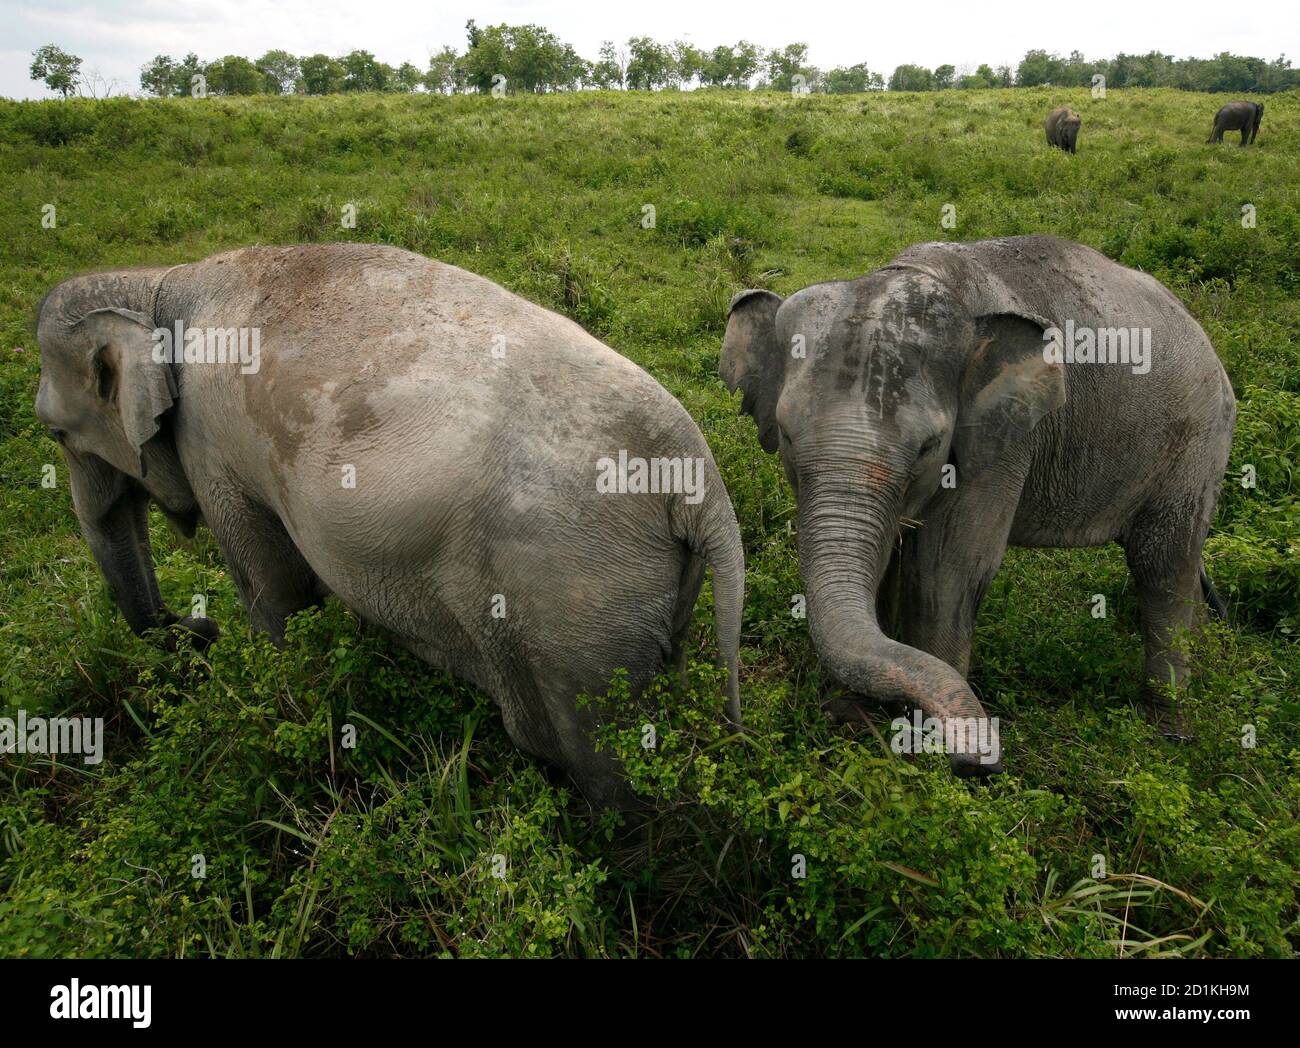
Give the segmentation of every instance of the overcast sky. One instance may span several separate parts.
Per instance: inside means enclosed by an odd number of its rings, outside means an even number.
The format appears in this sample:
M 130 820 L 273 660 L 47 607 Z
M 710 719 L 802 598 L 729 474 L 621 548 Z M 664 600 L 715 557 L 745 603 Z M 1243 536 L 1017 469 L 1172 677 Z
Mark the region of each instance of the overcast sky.
M 83 58 L 82 72 L 97 71 L 127 93 L 139 93 L 139 67 L 159 52 L 178 57 L 191 50 L 206 60 L 234 53 L 253 58 L 276 47 L 299 55 L 367 50 L 394 66 L 408 60 L 424 69 L 430 53 L 447 44 L 465 50 L 465 22 L 473 17 L 479 25 L 536 23 L 550 29 L 585 57 L 594 58 L 601 41 L 645 34 L 666 42 L 681 37 L 703 48 L 746 38 L 766 48 L 799 41 L 809 45 L 811 64 L 824 68 L 861 62 L 887 76 L 899 63 L 1014 66 L 1028 49 L 1039 47 L 1065 55 L 1076 48 L 1090 58 L 1158 50 L 1180 57 L 1208 57 L 1223 50 L 1272 59 L 1284 53 L 1295 60 L 1298 18 L 1294 0 L 1256 0 L 1238 4 L 1217 0 L 1175 0 L 1163 5 L 1141 0 L 986 0 L 888 0 L 884 3 L 751 0 L 741 3 L 689 0 L 620 3 L 615 0 L 349 0 L 0 0 L 0 97 L 51 97 L 43 85 L 28 78 L 32 50 L 52 42 Z

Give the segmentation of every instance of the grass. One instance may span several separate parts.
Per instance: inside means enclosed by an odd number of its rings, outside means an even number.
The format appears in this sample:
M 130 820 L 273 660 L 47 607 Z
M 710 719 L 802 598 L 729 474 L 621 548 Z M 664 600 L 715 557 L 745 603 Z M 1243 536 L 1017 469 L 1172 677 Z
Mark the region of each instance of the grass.
M 1219 98 L 1183 92 L 1018 90 L 834 97 L 704 92 L 493 99 L 374 96 L 0 104 L 0 610 L 0 714 L 101 716 L 107 725 L 103 764 L 11 754 L 0 759 L 0 955 L 318 956 L 322 955 L 599 956 L 1294 956 L 1300 943 L 1300 348 L 1300 94 L 1273 97 L 1256 147 L 1204 145 Z M 43 465 L 61 461 L 31 413 L 39 368 L 31 318 L 42 293 L 84 269 L 184 262 L 245 244 L 333 240 L 389 242 L 469 268 L 574 319 L 654 374 L 694 415 L 714 450 L 738 512 L 749 561 L 742 688 L 749 733 L 723 736 L 707 598 L 696 612 L 689 685 L 663 683 L 650 696 L 659 746 L 642 751 L 635 724 L 606 732 L 658 813 L 640 826 L 591 812 L 558 775 L 513 749 L 489 700 L 401 652 L 336 604 L 297 618 L 285 652 L 252 634 L 211 535 L 186 543 L 153 517 L 160 586 L 173 609 L 203 593 L 225 633 L 207 654 L 163 652 L 130 635 L 79 537 L 65 484 L 41 487 Z M 1160 742 L 1132 708 L 1142 661 L 1132 588 L 1119 550 L 1012 550 L 980 614 L 971 684 L 1002 725 L 1008 774 L 984 787 L 953 779 L 941 757 L 896 758 L 874 729 L 830 726 L 818 710 L 828 687 L 790 601 L 800 590 L 790 488 L 715 374 L 727 301 L 743 286 L 790 292 L 815 281 L 863 274 L 913 242 L 1034 232 L 1080 240 L 1164 280 L 1201 321 L 1226 364 L 1240 403 L 1234 454 L 1206 558 L 1235 618 L 1195 647 L 1198 676 L 1186 699 L 1197 739 L 1181 747 Z M 1062 101 L 1084 116 L 1077 157 L 1046 148 L 1040 119 Z M 1107 594 L 1108 618 L 1091 618 L 1092 594 Z M 956 206 L 956 229 L 940 226 L 944 204 Z M 344 205 L 356 205 L 355 229 L 339 225 Z

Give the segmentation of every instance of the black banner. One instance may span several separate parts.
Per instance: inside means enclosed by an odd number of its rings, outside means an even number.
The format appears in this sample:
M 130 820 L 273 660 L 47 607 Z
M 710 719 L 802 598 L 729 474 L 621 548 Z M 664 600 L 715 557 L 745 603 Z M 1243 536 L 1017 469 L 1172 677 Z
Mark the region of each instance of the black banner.
M 466 1008 L 463 1019 L 488 1020 L 494 1034 L 514 1017 L 532 1027 L 562 1007 L 577 1009 L 585 1027 L 606 1008 L 613 1019 L 629 1010 L 675 1008 L 674 999 L 707 983 L 721 1018 L 744 1026 L 743 1015 L 759 1019 L 771 1004 L 806 1007 L 809 1000 L 822 1000 L 829 1009 L 846 1000 L 892 1011 L 894 1023 L 914 1019 L 933 1032 L 935 1023 L 975 1024 L 992 1032 L 1067 1029 L 1072 1036 L 1101 1028 L 1229 1029 L 1263 1022 L 1277 1024 L 1286 1015 L 1295 970 L 1276 962 L 1208 961 L 1179 964 L 1063 961 L 807 962 L 705 962 L 707 974 L 679 964 L 641 965 L 634 975 L 619 964 L 492 962 L 467 963 L 352 961 L 279 962 L 0 961 L 0 990 L 7 1034 L 63 1028 L 64 1035 L 93 1036 L 110 1027 L 133 1036 L 166 1033 L 244 1034 L 368 1032 L 401 1012 L 420 1023 L 435 1009 L 440 1023 L 453 1020 L 456 1007 Z

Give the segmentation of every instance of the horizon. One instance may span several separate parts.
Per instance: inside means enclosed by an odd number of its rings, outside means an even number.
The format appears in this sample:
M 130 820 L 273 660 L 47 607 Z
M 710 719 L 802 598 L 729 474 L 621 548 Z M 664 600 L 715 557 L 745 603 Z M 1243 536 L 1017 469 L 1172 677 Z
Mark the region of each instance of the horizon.
M 870 30 L 844 29 L 842 16 L 831 10 L 811 10 L 791 19 L 788 5 L 762 0 L 741 6 L 701 9 L 673 0 L 657 5 L 653 20 L 634 11 L 606 9 L 590 2 L 559 4 L 525 0 L 449 5 L 432 12 L 409 0 L 377 0 L 362 10 L 335 0 L 272 2 L 268 0 L 233 0 L 218 11 L 154 0 L 86 2 L 79 0 L 47 0 L 40 6 L 0 0 L 0 13 L 9 27 L 9 46 L 0 50 L 0 96 L 16 100 L 58 97 L 29 74 L 33 51 L 51 43 L 82 58 L 82 75 L 101 77 L 99 90 L 118 95 L 141 95 L 140 68 L 158 54 L 180 58 L 192 50 L 206 63 L 233 54 L 253 59 L 278 48 L 300 57 L 318 53 L 336 56 L 360 49 L 395 67 L 406 61 L 425 71 L 430 55 L 448 46 L 463 54 L 468 20 L 481 26 L 534 24 L 549 30 L 586 60 L 594 60 L 603 41 L 611 39 L 620 50 L 632 36 L 648 36 L 664 44 L 680 38 L 702 49 L 749 40 L 764 50 L 806 43 L 810 64 L 824 70 L 862 63 L 887 78 L 899 65 L 914 64 L 930 69 L 946 64 L 966 72 L 983 63 L 1015 69 L 1028 51 L 1040 49 L 1064 57 L 1077 50 L 1091 61 L 1158 52 L 1180 59 L 1208 59 L 1224 52 L 1271 61 L 1288 56 L 1292 42 L 1277 27 L 1288 26 L 1294 38 L 1296 21 L 1277 0 L 1266 0 L 1253 16 L 1220 26 L 1222 5 L 1199 0 L 1181 6 L 1176 19 L 1114 0 L 1098 0 L 1085 20 L 1073 12 L 1036 10 L 1030 0 L 1010 0 L 994 12 L 976 13 L 952 0 L 942 0 L 924 15 L 924 37 L 916 31 L 917 14 L 887 10 L 857 16 Z M 1117 32 L 1106 27 L 1118 21 L 1125 27 Z

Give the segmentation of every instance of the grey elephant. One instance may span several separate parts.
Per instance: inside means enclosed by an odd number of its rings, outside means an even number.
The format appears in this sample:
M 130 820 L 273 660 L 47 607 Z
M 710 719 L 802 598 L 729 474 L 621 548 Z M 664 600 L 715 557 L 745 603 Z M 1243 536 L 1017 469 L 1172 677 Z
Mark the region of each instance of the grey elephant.
M 1135 581 L 1145 643 L 1144 713 L 1167 735 L 1184 734 L 1183 718 L 1161 686 L 1183 681 L 1189 669 L 1172 636 L 1199 619 L 1202 599 L 1223 610 L 1200 558 L 1230 451 L 1236 404 L 1227 376 L 1202 329 L 1164 285 L 1144 273 L 1124 268 L 1085 246 L 1043 235 L 971 242 L 917 244 L 865 277 L 809 286 L 785 300 L 766 290 L 742 291 L 731 304 L 720 362 L 720 375 L 755 421 L 763 449 L 779 454 L 798 503 L 798 546 L 812 640 L 831 677 L 857 695 L 914 706 L 943 726 L 986 723 L 986 713 L 966 682 L 975 614 L 1008 546 L 1075 547 L 1121 542 Z M 963 775 L 1000 770 L 1000 752 L 947 747 L 953 768 Z M 853 699 L 831 701 L 832 714 L 854 708 Z
M 707 563 L 713 571 L 717 636 L 728 670 L 727 715 L 739 724 L 737 657 L 744 571 L 741 541 L 729 499 L 704 438 L 685 409 L 647 373 L 565 319 L 459 268 L 384 246 L 338 244 L 243 249 L 183 266 L 106 272 L 66 280 L 45 297 L 37 324 L 43 362 L 35 413 L 65 451 L 73 502 L 83 533 L 133 631 L 185 627 L 208 641 L 216 632 L 207 620 L 179 619 L 165 609 L 155 577 L 146 523 L 150 499 L 187 534 L 201 521 L 214 533 L 252 624 L 282 644 L 286 617 L 330 594 L 423 659 L 465 678 L 494 698 L 516 745 L 567 770 L 591 801 L 631 803 L 617 760 L 592 745 L 593 712 L 575 709 L 576 695 L 603 693 L 619 668 L 641 689 L 667 658 L 679 658 Z
M 1044 124 L 1048 145 L 1059 148 L 1072 154 L 1076 153 L 1076 147 L 1081 121 L 1081 117 L 1066 105 L 1053 109 L 1048 115 Z
M 1225 131 L 1239 130 L 1241 134 L 1241 147 L 1253 143 L 1258 133 L 1264 111 L 1264 104 L 1245 101 L 1234 101 L 1223 106 L 1216 112 L 1212 132 L 1206 144 L 1222 143 Z

